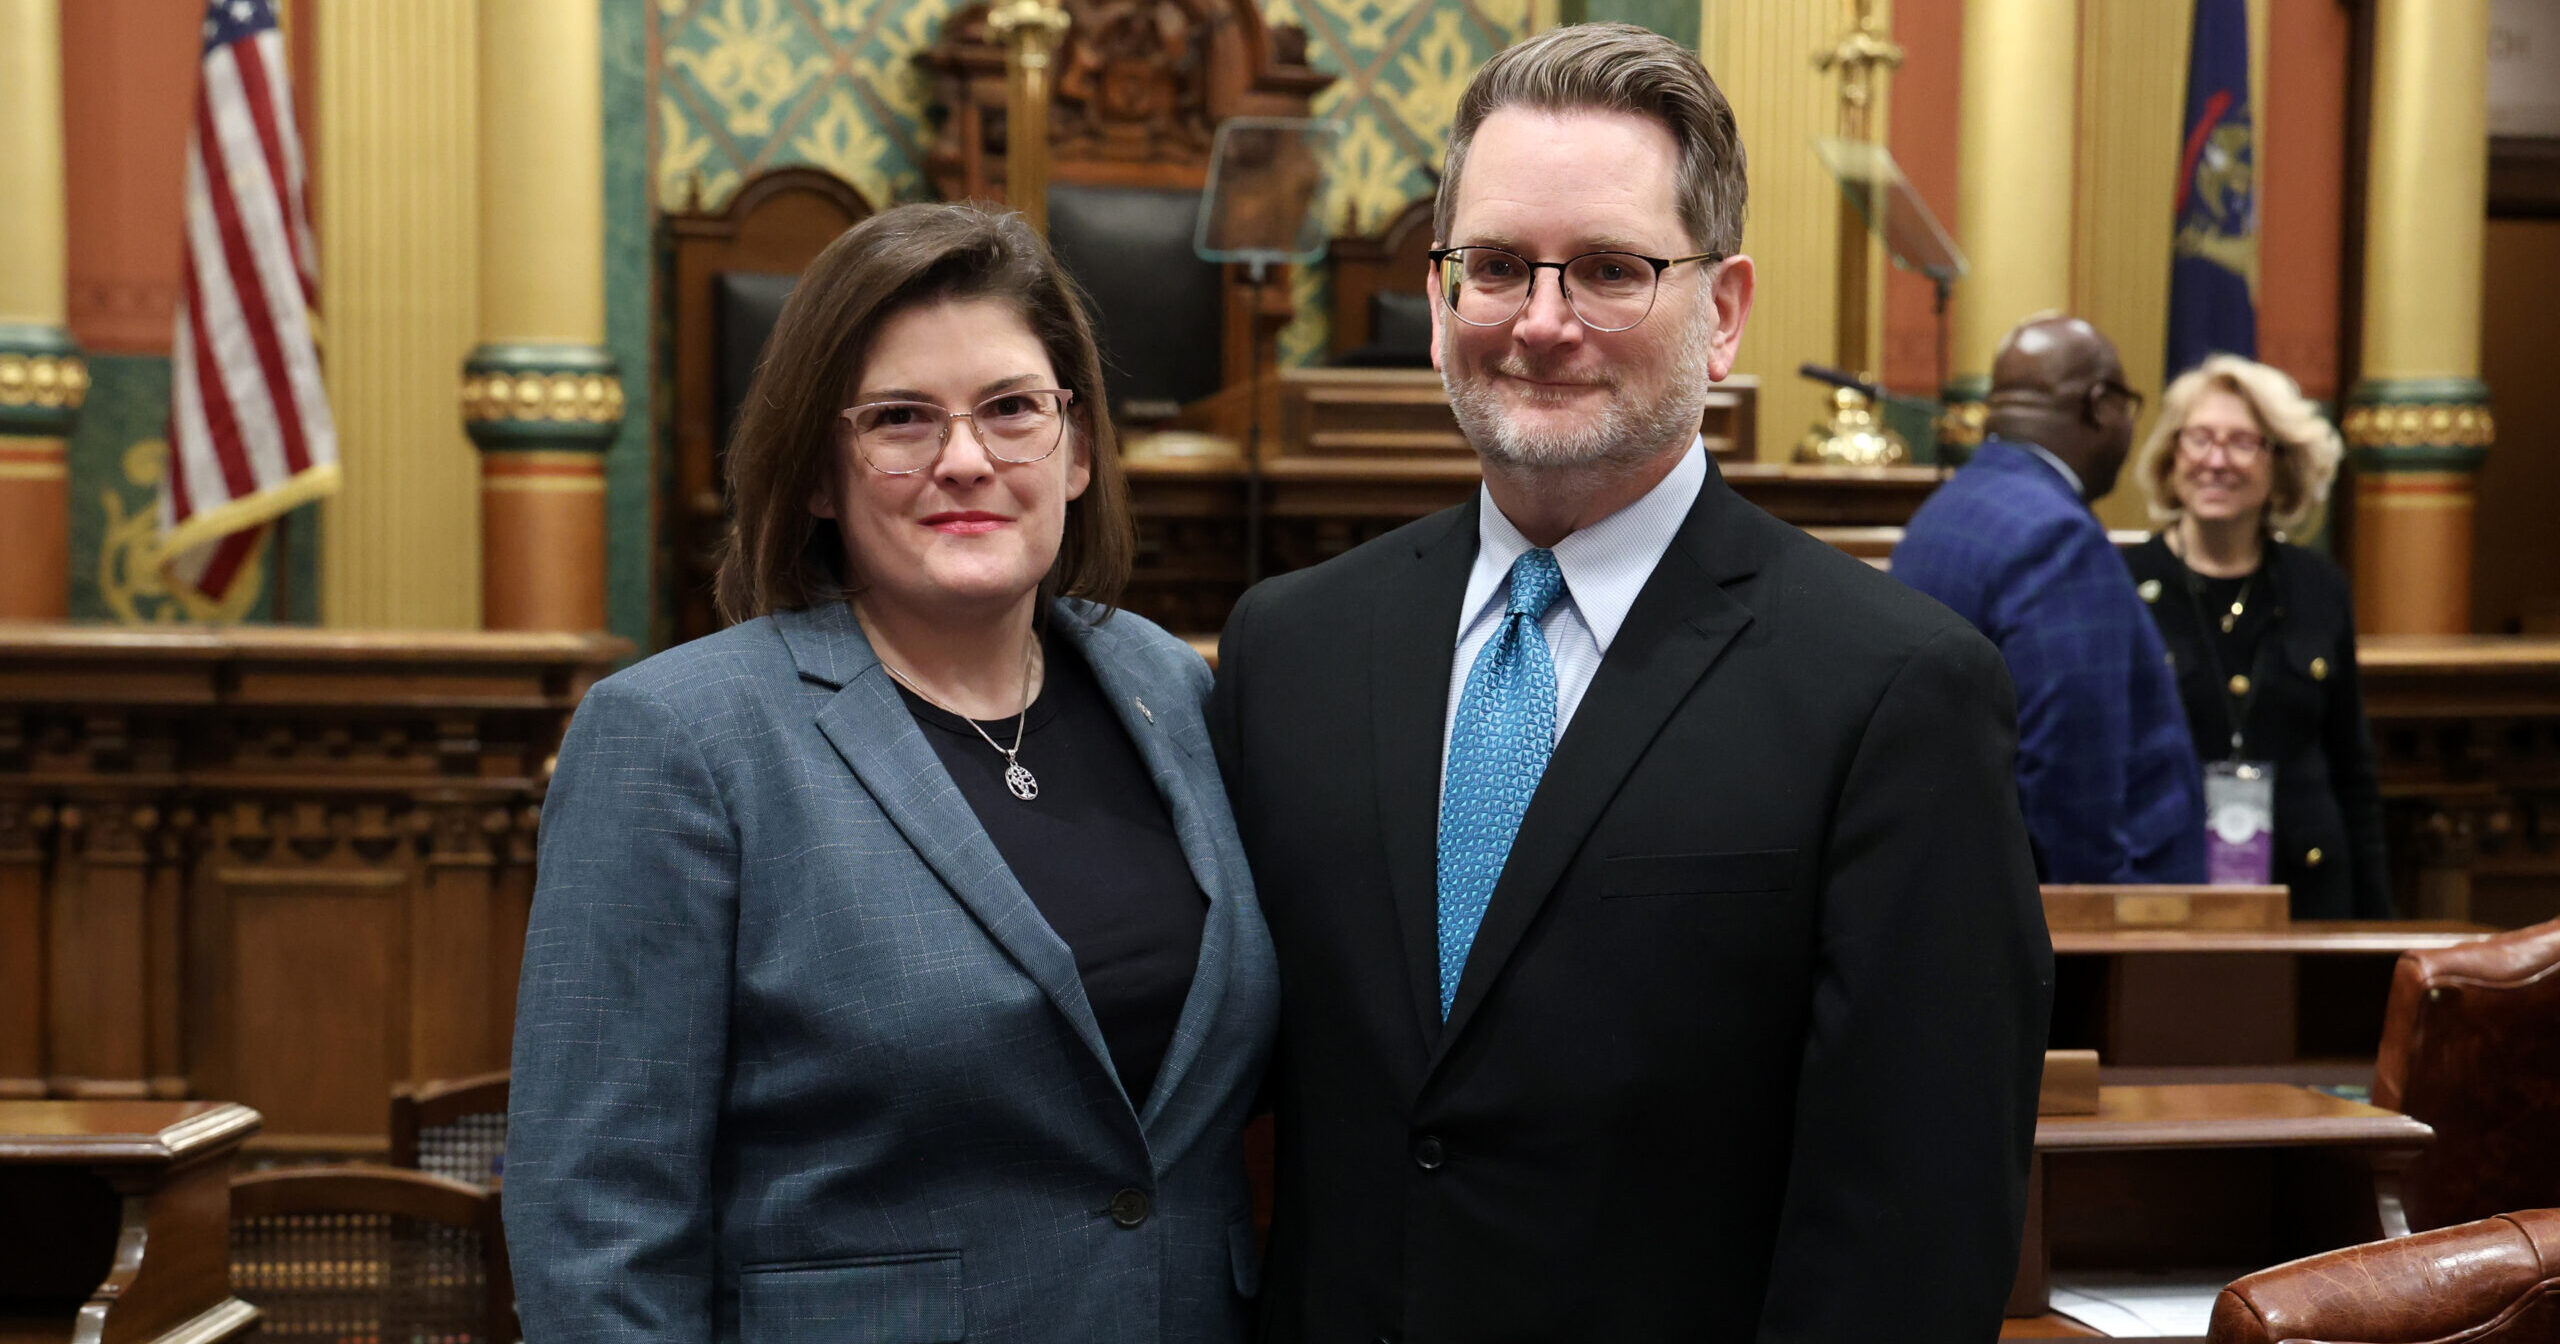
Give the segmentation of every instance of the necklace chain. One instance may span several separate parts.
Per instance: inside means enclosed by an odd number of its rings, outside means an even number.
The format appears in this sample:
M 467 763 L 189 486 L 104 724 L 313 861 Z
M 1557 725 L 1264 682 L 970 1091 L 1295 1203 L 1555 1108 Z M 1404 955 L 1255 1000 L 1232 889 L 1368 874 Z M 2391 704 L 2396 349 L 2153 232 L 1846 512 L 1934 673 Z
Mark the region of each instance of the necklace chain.
M 2232 633 L 2239 618 L 2245 614 L 2247 600 L 2256 575 L 2254 568 L 2242 581 L 2226 612 L 2217 623 L 2224 634 Z M 2188 570 L 2189 574 L 2199 579 L 2205 577 L 2188 562 L 2185 552 L 2189 547 L 2178 545 L 2171 548 L 2173 553 Z M 2179 542 L 2187 541 L 2182 530 L 2174 534 Z
M 928 704 L 967 723 L 988 745 L 1007 761 L 1004 779 L 1009 790 L 1019 801 L 1030 802 L 1038 796 L 1039 784 L 1032 772 L 1018 761 L 1032 698 L 1030 686 L 1037 646 L 1036 638 L 1026 649 L 1021 709 L 1018 714 L 1013 746 L 1008 748 L 999 743 L 972 717 L 944 705 L 928 693 L 917 682 L 883 659 L 880 664 L 892 677 Z

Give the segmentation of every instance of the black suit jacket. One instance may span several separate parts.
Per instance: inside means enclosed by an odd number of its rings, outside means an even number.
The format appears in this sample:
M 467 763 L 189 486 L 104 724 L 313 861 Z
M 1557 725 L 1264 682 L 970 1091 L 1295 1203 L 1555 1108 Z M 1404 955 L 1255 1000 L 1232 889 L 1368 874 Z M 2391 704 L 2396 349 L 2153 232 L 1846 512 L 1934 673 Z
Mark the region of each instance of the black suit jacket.
M 2124 556 L 2164 640 L 2200 761 L 2216 761 L 2230 756 L 2231 717 L 2224 683 L 2232 672 L 2247 673 L 2257 685 L 2243 724 L 2246 756 L 2276 763 L 2273 881 L 2288 887 L 2294 919 L 2385 919 L 2393 917 L 2382 807 L 2361 692 L 2351 593 L 2345 578 L 2327 558 L 2293 544 L 2268 542 L 2247 624 L 2238 627 L 2252 655 L 2218 660 L 2208 654 L 2208 630 L 2185 590 L 2194 577 L 2158 533 Z
M 1952 613 L 1739 499 L 1715 472 L 1618 633 L 1534 795 L 1443 1025 L 1435 996 L 1437 806 L 1445 705 L 1464 586 L 1478 546 L 1475 505 L 1439 514 L 1248 593 L 1226 628 L 1211 721 L 1282 969 L 1276 1208 L 1262 1310 L 1267 1339 L 1455 1344 L 1525 1341 L 1992 1339 L 2014 1273 L 2051 988 L 2051 955 L 2013 780 L 2013 693 L 1996 650 Z

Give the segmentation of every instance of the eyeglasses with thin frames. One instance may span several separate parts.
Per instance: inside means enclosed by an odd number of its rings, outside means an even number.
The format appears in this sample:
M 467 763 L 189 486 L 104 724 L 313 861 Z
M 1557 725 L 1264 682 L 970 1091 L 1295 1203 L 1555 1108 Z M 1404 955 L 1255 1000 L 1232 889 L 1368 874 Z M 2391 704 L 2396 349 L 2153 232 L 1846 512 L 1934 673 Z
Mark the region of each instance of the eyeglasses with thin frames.
M 1505 249 L 1485 245 L 1431 249 L 1426 255 L 1439 272 L 1445 307 L 1463 323 L 1484 327 L 1500 326 L 1516 319 L 1532 299 L 1538 270 L 1556 270 L 1560 292 L 1579 323 L 1595 331 L 1618 332 L 1638 326 L 1649 314 L 1658 296 L 1660 277 L 1673 266 L 1699 262 L 1715 265 L 1727 257 L 1714 251 L 1669 259 L 1619 251 L 1592 251 L 1561 261 L 1533 262 Z
M 2203 462 L 2219 447 L 2235 467 L 2245 468 L 2254 464 L 2269 446 L 2264 436 L 2252 430 L 2240 429 L 2225 430 L 2203 425 L 2190 425 L 2179 429 L 2176 442 L 2180 457 L 2192 462 Z
M 1007 390 L 984 399 L 967 412 L 955 412 L 933 403 L 907 400 L 889 400 L 859 404 L 840 411 L 865 462 L 874 470 L 889 475 L 915 474 L 931 467 L 947 448 L 954 420 L 968 420 L 984 451 L 996 461 L 1019 465 L 1046 460 L 1063 441 L 1067 410 L 1074 398 L 1073 390 L 1053 388 Z

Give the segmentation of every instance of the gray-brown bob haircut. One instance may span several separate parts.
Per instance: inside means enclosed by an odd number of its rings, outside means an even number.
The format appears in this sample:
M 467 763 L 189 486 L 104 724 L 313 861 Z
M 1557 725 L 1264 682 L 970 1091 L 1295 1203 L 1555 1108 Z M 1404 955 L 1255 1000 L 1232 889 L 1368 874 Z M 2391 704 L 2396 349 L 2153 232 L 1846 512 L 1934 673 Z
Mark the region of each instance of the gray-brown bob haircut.
M 856 392 L 875 337 L 886 322 L 904 311 L 947 300 L 993 299 L 1014 308 L 1040 342 L 1063 386 L 1074 393 L 1069 427 L 1089 452 L 1090 480 L 1082 496 L 1069 502 L 1060 550 L 1041 590 L 1114 607 L 1131 571 L 1135 538 L 1105 392 L 1098 345 L 1080 292 L 1043 241 L 1019 216 L 968 203 L 920 203 L 896 207 L 855 225 L 829 244 L 802 274 L 777 321 L 744 402 L 726 455 L 732 519 L 714 587 L 719 613 L 730 622 L 841 599 L 863 587 L 862 575 L 845 572 L 848 560 L 838 524 L 810 513 L 810 502 L 830 486 L 844 425 L 838 414 Z
M 1678 208 L 1694 247 L 1730 255 L 1740 252 L 1747 197 L 1745 152 L 1728 102 L 1694 52 L 1659 34 L 1633 25 L 1607 21 L 1556 28 L 1501 51 L 1479 69 L 1458 102 L 1436 204 L 1433 227 L 1438 242 L 1448 245 L 1468 147 L 1481 122 L 1495 110 L 1513 106 L 1551 113 L 1602 110 L 1648 115 L 1666 125 L 1678 147 Z

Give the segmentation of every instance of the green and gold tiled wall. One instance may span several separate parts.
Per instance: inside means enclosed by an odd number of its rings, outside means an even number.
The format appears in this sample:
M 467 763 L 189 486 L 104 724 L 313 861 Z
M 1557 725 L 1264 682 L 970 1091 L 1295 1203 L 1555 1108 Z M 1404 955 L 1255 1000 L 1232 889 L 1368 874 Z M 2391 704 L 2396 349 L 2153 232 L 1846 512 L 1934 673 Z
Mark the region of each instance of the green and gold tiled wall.
M 70 613 L 74 618 L 142 625 L 196 621 L 313 620 L 317 609 L 318 506 L 306 506 L 288 515 L 280 547 L 273 532 L 228 601 L 218 606 L 170 590 L 156 569 L 157 500 L 165 464 L 171 365 L 163 356 L 92 353 L 86 359 L 93 383 L 68 447 L 71 536 Z M 289 612 L 276 606 L 280 562 Z
M 881 204 L 922 198 L 930 89 L 911 57 L 936 39 L 956 0 L 647 0 L 655 102 L 649 118 L 652 199 L 659 210 L 718 207 L 748 178 L 770 168 L 801 163 L 826 168 Z M 1412 200 L 1429 193 L 1457 94 L 1482 60 L 1528 31 L 1531 0 L 1265 0 L 1265 18 L 1307 29 L 1310 63 L 1338 78 L 1314 101 L 1313 112 L 1343 126 L 1339 161 L 1324 207 L 1334 232 L 1371 231 Z M 1325 349 L 1325 273 L 1313 266 L 1297 278 L 1298 319 L 1281 336 L 1282 358 L 1289 363 L 1310 363 Z

